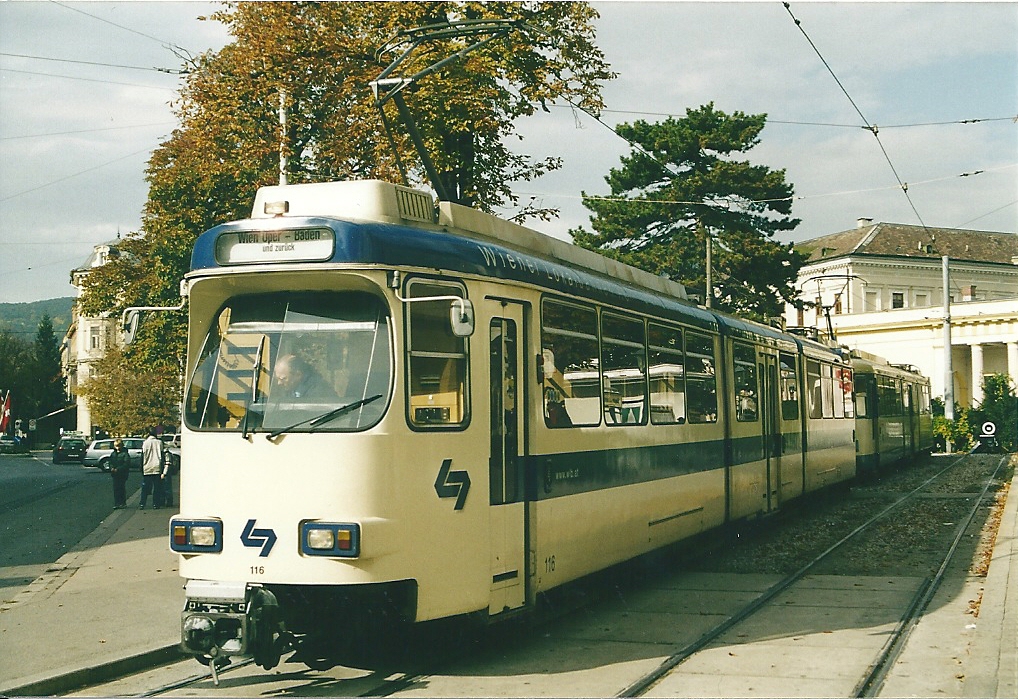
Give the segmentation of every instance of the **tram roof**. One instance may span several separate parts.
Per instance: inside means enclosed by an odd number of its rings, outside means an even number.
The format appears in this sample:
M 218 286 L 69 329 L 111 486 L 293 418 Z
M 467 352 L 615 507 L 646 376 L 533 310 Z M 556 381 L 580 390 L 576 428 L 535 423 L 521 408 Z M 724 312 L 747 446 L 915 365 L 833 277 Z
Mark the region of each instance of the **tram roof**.
M 602 301 L 629 308 L 635 304 L 650 312 L 684 319 L 706 327 L 717 327 L 714 315 L 688 301 L 683 285 L 487 213 L 448 202 L 434 202 L 428 193 L 378 180 L 351 181 L 263 187 L 258 190 L 251 218 L 219 226 L 203 234 L 196 243 L 192 257 L 192 271 L 229 268 L 254 263 L 361 264 L 435 269 L 502 279 L 539 286 L 550 291 Z M 329 248 L 324 240 L 308 241 L 302 231 L 311 228 L 327 232 Z M 282 243 L 283 254 L 272 253 L 272 243 Z M 287 231 L 282 240 L 275 239 L 272 232 Z
M 493 240 L 473 238 L 449 232 L 387 223 L 346 221 L 321 217 L 291 217 L 242 220 L 220 225 L 202 234 L 196 242 L 192 255 L 191 271 L 234 268 L 240 271 L 252 263 L 224 263 L 221 252 L 217 259 L 217 245 L 224 236 L 253 233 L 268 233 L 314 229 L 328 231 L 334 240 L 330 254 L 313 261 L 301 261 L 304 270 L 316 264 L 351 264 L 432 270 L 506 280 L 539 287 L 553 293 L 587 299 L 681 320 L 714 330 L 718 325 L 715 315 L 686 301 L 555 260 L 510 248 Z

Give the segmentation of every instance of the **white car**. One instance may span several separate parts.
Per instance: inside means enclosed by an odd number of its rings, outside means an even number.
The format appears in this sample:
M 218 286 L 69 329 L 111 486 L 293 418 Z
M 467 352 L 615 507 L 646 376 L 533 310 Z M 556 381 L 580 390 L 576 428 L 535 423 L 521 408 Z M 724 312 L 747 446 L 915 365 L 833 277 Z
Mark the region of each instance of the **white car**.
M 97 440 L 91 443 L 87 449 L 82 461 L 83 465 L 87 467 L 98 467 L 104 471 L 109 471 L 109 458 L 113 451 L 114 438 Z M 128 437 L 122 438 L 130 456 L 132 468 L 141 468 L 142 460 L 142 446 L 145 439 Z

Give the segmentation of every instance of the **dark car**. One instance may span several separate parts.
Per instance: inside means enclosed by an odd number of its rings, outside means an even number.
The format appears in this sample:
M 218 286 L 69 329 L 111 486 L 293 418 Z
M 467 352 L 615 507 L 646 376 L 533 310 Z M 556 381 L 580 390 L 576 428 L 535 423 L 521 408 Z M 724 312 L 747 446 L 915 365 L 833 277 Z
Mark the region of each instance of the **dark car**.
M 81 462 L 84 456 L 87 446 L 85 439 L 79 436 L 62 436 L 52 450 L 52 463 L 56 464 L 70 461 L 77 462 Z

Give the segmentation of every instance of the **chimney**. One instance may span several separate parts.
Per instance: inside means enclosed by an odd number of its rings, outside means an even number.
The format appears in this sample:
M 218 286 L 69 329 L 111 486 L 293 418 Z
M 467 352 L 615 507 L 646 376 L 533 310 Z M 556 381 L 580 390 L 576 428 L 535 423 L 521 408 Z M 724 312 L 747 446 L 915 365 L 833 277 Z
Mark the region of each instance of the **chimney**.
M 873 225 L 873 219 L 871 218 L 862 217 L 857 219 L 857 228 L 863 228 Z

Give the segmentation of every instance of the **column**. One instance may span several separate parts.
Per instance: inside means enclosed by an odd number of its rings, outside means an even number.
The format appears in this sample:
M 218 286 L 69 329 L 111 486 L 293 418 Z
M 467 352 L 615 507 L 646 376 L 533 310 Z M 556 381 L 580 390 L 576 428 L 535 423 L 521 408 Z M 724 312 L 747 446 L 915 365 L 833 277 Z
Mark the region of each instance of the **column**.
M 1014 386 L 1018 388 L 1018 341 L 1011 341 L 1006 343 L 1007 349 L 1007 370 L 1010 378 Z
M 969 347 L 971 347 L 972 407 L 978 407 L 982 403 L 984 398 L 982 385 L 984 364 L 983 357 L 983 347 L 979 344 L 974 344 Z

